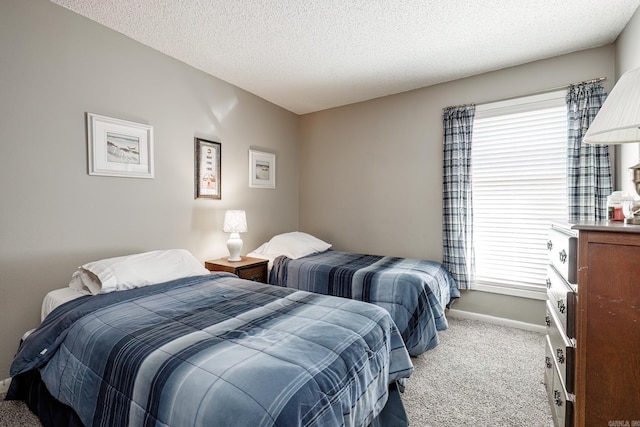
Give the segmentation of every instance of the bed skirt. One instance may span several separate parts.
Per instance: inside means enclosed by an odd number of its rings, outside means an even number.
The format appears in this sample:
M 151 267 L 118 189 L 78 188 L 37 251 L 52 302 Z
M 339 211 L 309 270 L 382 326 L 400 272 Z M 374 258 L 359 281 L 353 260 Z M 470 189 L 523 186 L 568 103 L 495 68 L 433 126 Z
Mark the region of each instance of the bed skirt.
M 42 381 L 38 370 L 32 370 L 16 376 L 12 380 L 5 400 L 23 400 L 32 412 L 37 415 L 44 427 L 56 427 L 60 426 L 75 427 L 83 427 L 83 424 L 73 409 L 57 400 L 50 394 Z M 409 425 L 405 409 L 401 399 L 400 393 L 394 382 L 389 387 L 389 396 L 386 404 L 382 411 L 369 427 L 405 427 Z
M 20 400 L 24 401 L 32 412 L 37 415 L 44 427 L 66 426 L 73 427 L 83 427 L 82 422 L 73 409 L 57 400 L 51 395 L 42 381 L 38 370 L 32 370 L 13 377 L 5 400 Z

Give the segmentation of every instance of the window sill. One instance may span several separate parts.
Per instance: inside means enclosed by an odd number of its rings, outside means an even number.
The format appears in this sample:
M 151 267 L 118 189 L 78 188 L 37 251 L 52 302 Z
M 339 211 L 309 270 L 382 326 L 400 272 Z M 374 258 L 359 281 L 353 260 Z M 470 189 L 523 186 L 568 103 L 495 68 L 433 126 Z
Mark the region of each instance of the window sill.
M 547 295 L 546 288 L 538 286 L 526 286 L 508 285 L 495 283 L 481 282 L 476 282 L 472 285 L 471 290 L 487 292 L 533 299 L 540 300 L 547 300 Z

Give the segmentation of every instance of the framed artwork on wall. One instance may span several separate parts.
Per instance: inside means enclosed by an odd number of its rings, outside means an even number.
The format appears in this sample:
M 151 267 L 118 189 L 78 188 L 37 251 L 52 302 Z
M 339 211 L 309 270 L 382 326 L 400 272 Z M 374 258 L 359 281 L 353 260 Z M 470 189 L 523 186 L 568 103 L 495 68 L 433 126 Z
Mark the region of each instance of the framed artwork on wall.
M 202 139 L 195 137 L 195 198 L 217 199 L 221 199 L 221 143 Z
M 249 186 L 255 188 L 276 189 L 276 154 L 253 150 L 249 150 Z
M 88 174 L 94 175 L 139 178 L 154 178 L 154 151 L 153 130 L 152 126 L 91 113 L 87 113 Z

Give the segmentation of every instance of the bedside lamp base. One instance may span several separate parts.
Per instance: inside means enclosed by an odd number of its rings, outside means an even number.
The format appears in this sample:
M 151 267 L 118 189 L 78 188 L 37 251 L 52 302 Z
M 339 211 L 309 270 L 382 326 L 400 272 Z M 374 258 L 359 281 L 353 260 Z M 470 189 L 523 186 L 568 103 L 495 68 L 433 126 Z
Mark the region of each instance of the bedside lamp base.
M 227 247 L 230 255 L 227 261 L 234 262 L 241 261 L 240 252 L 242 248 L 243 243 L 239 236 L 239 233 L 231 233 L 229 238 L 227 242 Z

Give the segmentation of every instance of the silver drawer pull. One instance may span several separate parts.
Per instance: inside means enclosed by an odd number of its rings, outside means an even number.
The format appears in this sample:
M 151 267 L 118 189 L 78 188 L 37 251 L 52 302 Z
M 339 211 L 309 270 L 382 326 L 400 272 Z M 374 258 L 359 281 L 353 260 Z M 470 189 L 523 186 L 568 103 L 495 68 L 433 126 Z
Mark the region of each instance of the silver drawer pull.
M 557 407 L 558 406 L 562 406 L 562 403 L 561 394 L 558 390 L 554 390 L 554 401 Z
M 566 263 L 567 258 L 567 254 L 565 250 L 563 249 L 559 254 L 559 258 L 561 263 Z
M 546 356 L 545 359 L 545 364 L 547 369 L 551 369 L 553 365 L 550 357 Z
M 546 281 L 547 290 L 548 289 L 552 288 L 551 287 L 551 283 L 552 285 L 550 278 L 547 278 Z
M 551 321 L 550 316 L 547 315 L 545 318 L 545 322 L 547 327 L 550 327 L 551 325 Z
M 564 364 L 565 360 L 565 357 L 562 349 L 557 349 L 557 355 L 556 353 L 558 363 L 563 364 Z
M 564 314 L 566 310 L 566 307 L 563 299 L 557 301 L 558 308 L 560 313 Z
M 547 243 L 547 249 L 550 250 L 552 249 L 553 245 L 552 241 L 550 240 L 548 240 Z

